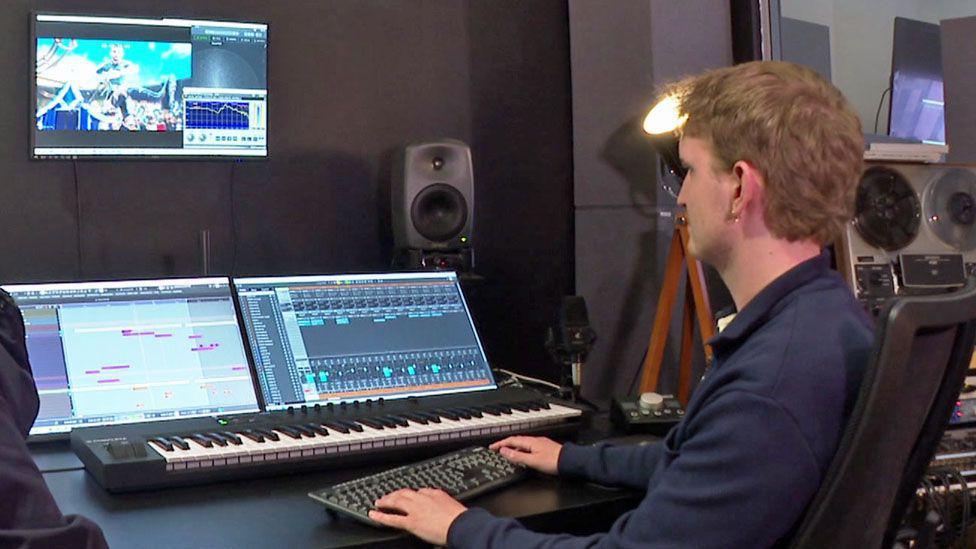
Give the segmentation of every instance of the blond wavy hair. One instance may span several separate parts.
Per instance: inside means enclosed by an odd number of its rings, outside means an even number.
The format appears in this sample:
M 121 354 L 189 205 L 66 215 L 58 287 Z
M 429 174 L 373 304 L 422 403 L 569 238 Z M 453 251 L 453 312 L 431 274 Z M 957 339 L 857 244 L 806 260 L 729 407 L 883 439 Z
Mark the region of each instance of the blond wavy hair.
M 789 241 L 812 240 L 823 245 L 836 239 L 854 213 L 856 184 L 863 170 L 863 140 L 860 121 L 855 111 L 839 90 L 813 70 L 793 63 L 778 61 L 757 61 L 714 70 L 670 84 L 663 95 L 675 94 L 680 100 L 680 112 L 688 117 L 681 131 L 682 135 L 706 140 L 716 158 L 716 172 L 729 172 L 737 161 L 744 160 L 757 168 L 764 177 L 766 192 L 764 219 L 772 234 Z

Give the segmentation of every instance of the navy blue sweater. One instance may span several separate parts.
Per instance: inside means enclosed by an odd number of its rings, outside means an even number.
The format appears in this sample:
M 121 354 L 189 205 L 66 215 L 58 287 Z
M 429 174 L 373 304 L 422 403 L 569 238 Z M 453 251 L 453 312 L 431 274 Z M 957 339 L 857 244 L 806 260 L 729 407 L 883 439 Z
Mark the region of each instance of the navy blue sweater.
M 25 438 L 38 413 L 38 397 L 27 358 L 22 316 L 8 295 L 0 289 L 0 548 L 15 547 L 19 549 L 46 548 L 76 548 L 99 549 L 107 546 L 99 528 L 83 517 L 62 515 L 48 489 L 25 444 Z
M 646 495 L 637 508 L 620 516 L 607 533 L 584 537 L 531 533 L 513 519 L 497 518 L 482 509 L 472 508 L 460 515 L 449 528 L 449 546 L 458 548 L 505 547 L 636 547 L 711 548 L 775 546 L 789 536 L 816 492 L 829 465 L 854 402 L 873 341 L 872 323 L 841 278 L 830 269 L 825 254 L 792 268 L 763 289 L 711 343 L 715 359 L 711 369 L 695 391 L 687 407 L 685 418 L 659 443 L 640 446 L 613 446 L 603 443 L 587 447 L 565 443 L 558 460 L 559 475 L 582 477 L 600 483 L 646 489 Z

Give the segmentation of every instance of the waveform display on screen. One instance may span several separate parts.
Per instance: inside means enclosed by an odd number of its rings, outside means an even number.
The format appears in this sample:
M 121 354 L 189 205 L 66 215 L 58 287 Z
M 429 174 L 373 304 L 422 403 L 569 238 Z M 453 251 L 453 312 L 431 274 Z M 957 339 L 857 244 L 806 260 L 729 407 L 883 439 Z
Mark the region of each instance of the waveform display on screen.
M 188 129 L 248 129 L 250 125 L 249 105 L 247 102 L 187 100 L 185 108 L 186 121 L 184 126 Z

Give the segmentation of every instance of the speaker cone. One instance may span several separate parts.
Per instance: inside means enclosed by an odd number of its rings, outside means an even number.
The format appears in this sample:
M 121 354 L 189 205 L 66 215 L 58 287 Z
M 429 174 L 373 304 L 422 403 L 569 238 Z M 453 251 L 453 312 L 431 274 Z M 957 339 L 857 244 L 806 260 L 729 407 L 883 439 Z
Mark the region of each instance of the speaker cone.
M 467 203 L 462 193 L 452 186 L 442 183 L 437 183 L 426 187 L 417 194 L 411 205 L 411 220 L 417 232 L 426 238 L 433 241 L 447 241 L 457 236 L 463 229 L 467 221 Z
M 892 169 L 883 167 L 872 167 L 867 170 L 857 186 L 855 228 L 869 245 L 889 251 L 893 251 L 903 248 L 913 241 L 918 232 L 921 214 L 919 198 L 907 180 L 898 172 Z

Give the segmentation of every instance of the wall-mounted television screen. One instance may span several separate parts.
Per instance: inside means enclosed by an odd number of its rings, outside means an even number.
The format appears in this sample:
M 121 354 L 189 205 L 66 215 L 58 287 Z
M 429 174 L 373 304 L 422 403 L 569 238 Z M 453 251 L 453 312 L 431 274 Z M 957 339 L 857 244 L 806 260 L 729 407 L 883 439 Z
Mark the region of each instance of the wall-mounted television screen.
M 33 14 L 31 47 L 33 53 L 31 150 L 33 158 L 136 157 L 267 157 L 267 24 L 214 21 Z

